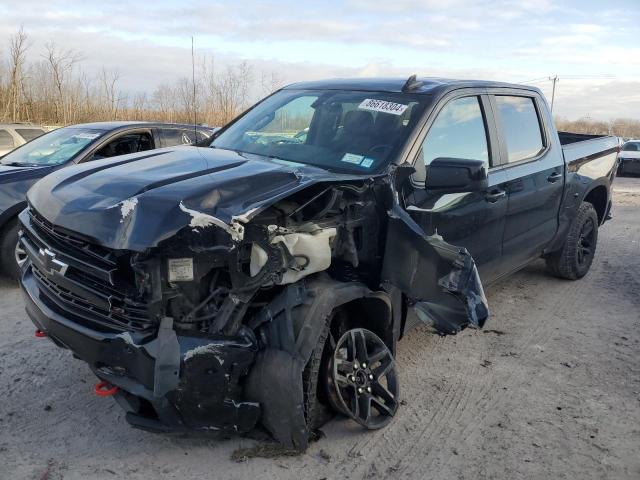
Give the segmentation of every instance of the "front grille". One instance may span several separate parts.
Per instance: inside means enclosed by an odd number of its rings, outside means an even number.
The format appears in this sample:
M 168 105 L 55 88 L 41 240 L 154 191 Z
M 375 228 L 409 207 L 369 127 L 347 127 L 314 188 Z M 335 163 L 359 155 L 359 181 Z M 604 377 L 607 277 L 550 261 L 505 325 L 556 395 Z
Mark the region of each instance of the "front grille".
M 118 256 L 115 252 L 87 241 L 54 226 L 30 209 L 28 218 L 29 222 L 23 228 L 23 243 L 32 261 L 32 272 L 40 288 L 40 292 L 49 307 L 68 318 L 91 328 L 107 332 L 146 331 L 153 328 L 155 324 L 151 319 L 146 303 L 134 299 L 135 291 L 131 282 L 134 273 L 124 271 L 129 258 L 128 254 Z M 55 256 L 55 259 L 68 266 L 64 272 L 48 270 L 41 260 L 44 251 Z

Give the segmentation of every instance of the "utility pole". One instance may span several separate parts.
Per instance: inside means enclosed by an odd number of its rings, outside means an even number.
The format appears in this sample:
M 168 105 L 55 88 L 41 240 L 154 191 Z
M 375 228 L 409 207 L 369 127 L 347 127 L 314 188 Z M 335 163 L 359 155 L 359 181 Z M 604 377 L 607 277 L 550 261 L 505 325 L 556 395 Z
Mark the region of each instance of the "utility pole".
M 551 113 L 553 113 L 554 101 L 555 96 L 556 84 L 559 80 L 558 76 L 556 75 L 553 77 L 549 77 L 549 81 L 550 79 L 553 83 L 552 90 L 551 109 Z
M 195 37 L 191 36 L 191 49 L 192 71 L 192 89 L 193 87 L 192 96 L 192 100 L 194 135 L 193 143 L 194 145 L 198 142 L 197 135 L 197 122 L 196 99 L 196 92 L 195 69 L 195 65 L 194 42 L 194 38 Z

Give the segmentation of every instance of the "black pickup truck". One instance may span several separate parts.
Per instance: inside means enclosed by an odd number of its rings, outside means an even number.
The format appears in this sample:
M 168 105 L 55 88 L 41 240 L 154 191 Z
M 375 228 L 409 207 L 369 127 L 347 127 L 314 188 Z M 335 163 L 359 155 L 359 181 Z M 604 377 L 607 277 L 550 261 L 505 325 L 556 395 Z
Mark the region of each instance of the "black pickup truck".
M 422 322 L 440 334 L 454 334 L 466 327 L 482 328 L 490 314 L 483 287 L 543 256 L 553 274 L 574 281 L 587 273 L 593 260 L 599 227 L 609 218 L 618 144 L 616 138 L 557 134 L 545 100 L 536 88 L 492 82 L 413 78 L 405 79 L 356 79 L 294 84 L 275 92 L 216 133 L 210 148 L 164 149 L 58 170 L 37 183 L 28 193 L 29 208 L 21 213 L 22 231 L 20 244 L 28 256 L 21 275 L 26 309 L 38 331 L 88 364 L 100 380 L 95 393 L 112 396 L 126 411 L 129 424 L 152 431 L 246 432 L 261 422 L 281 444 L 304 450 L 311 434 L 333 411 L 349 416 L 367 428 L 381 428 L 395 415 L 400 401 L 394 356 L 397 341 L 413 326 Z

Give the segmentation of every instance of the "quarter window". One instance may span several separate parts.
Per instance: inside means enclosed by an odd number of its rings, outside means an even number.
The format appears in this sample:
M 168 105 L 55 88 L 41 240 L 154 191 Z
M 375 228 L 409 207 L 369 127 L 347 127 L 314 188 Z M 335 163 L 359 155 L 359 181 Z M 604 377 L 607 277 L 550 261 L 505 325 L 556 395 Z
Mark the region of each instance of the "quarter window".
M 449 102 L 439 113 L 431 127 L 423 143 L 422 152 L 425 165 L 429 165 L 435 158 L 455 158 L 477 160 L 481 160 L 489 163 L 489 151 L 485 123 L 481 106 L 477 96 L 456 99 Z
M 14 146 L 14 140 L 10 133 L 5 130 L 0 130 L 0 149 L 12 149 Z
M 495 98 L 498 109 L 498 119 L 506 144 L 508 159 L 508 164 L 534 157 L 540 153 L 544 148 L 541 126 L 533 99 L 529 97 L 509 96 L 496 96 Z

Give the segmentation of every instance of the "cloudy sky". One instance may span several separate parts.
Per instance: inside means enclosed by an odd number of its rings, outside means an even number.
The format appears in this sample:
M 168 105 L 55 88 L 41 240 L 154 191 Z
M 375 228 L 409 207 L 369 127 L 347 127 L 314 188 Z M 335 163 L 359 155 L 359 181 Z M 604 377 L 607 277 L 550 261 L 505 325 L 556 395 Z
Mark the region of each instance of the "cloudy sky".
M 129 92 L 146 91 L 190 74 L 190 36 L 195 36 L 196 56 L 213 55 L 220 66 L 247 60 L 259 70 L 274 71 L 286 83 L 302 80 L 342 76 L 407 76 L 411 74 L 524 82 L 533 81 L 550 99 L 550 75 L 559 75 L 555 113 L 573 119 L 585 116 L 600 120 L 621 117 L 640 119 L 640 0 L 471 0 L 309 1 L 227 1 L 203 0 L 112 2 L 85 0 L 0 0 L 0 47 L 5 53 L 7 40 L 22 24 L 31 41 L 30 57 L 38 56 L 49 39 L 63 48 L 82 52 L 84 70 L 92 74 L 103 67 L 121 72 L 121 86 Z

